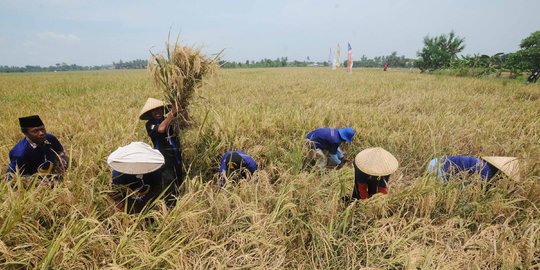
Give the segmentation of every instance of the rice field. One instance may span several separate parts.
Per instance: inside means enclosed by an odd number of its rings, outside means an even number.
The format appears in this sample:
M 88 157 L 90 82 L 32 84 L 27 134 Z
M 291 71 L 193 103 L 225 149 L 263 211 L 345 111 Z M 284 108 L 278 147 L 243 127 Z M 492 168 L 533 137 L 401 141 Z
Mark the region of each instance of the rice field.
M 118 147 L 133 141 L 150 142 L 138 113 L 148 97 L 163 98 L 163 91 L 155 87 L 149 71 L 126 71 L 7 74 L 0 75 L 0 161 L 3 176 L 9 162 L 8 152 L 21 137 L 17 118 L 39 113 L 49 131 L 60 139 L 73 162 L 62 183 L 54 188 L 0 184 L 0 269 L 308 269 L 540 269 L 540 84 L 528 85 L 515 81 L 428 75 L 402 70 L 355 69 L 352 75 L 320 68 L 224 69 L 202 87 L 190 108 L 194 124 L 182 137 L 185 166 L 189 174 L 175 208 L 169 209 L 159 202 L 154 210 L 131 216 L 116 210 L 110 198 L 110 170 L 106 163 L 107 156 Z M 389 194 L 344 206 L 340 197 L 351 194 L 354 176 L 352 165 L 322 173 L 302 171 L 302 145 L 305 134 L 318 127 L 338 127 L 350 124 L 358 132 L 353 142 L 344 146 L 345 155 L 351 160 L 359 150 L 378 145 L 394 154 L 401 165 L 390 181 Z M 478 180 L 466 185 L 457 178 L 444 185 L 425 173 L 426 164 L 433 156 L 460 155 L 520 156 L 521 180 L 500 179 L 489 189 Z M 219 190 L 215 183 L 220 156 L 229 149 L 241 149 L 258 160 L 260 170 L 253 179 Z

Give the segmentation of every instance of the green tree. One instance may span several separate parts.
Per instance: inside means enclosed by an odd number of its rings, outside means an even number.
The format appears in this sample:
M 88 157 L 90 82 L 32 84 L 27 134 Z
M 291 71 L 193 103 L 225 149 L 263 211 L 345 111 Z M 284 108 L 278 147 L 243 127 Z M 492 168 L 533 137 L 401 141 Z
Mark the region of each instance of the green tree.
M 540 68 L 540 31 L 536 31 L 521 41 L 520 46 L 521 49 L 514 53 L 509 56 L 509 61 L 508 65 L 515 68 L 523 70 L 532 70 Z
M 419 59 L 416 63 L 417 67 L 423 72 L 426 71 L 433 71 L 437 69 L 446 68 L 450 66 L 452 62 L 457 59 L 457 54 L 463 50 L 465 46 L 464 43 L 464 38 L 456 36 L 452 30 L 448 35 L 444 34 L 436 37 L 432 37 L 426 36 L 424 39 L 424 47 L 421 51 L 417 53 Z

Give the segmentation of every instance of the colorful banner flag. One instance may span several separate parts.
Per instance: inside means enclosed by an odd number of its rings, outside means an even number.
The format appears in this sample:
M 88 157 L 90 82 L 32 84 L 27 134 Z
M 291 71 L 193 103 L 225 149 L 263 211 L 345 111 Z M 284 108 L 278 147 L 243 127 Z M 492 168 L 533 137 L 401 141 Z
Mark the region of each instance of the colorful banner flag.
M 337 47 L 335 62 L 335 68 L 339 68 L 340 66 L 340 47 L 338 42 Z
M 352 54 L 352 48 L 349 42 L 348 45 L 348 53 L 347 68 L 347 72 L 350 74 L 352 74 L 353 63 Z

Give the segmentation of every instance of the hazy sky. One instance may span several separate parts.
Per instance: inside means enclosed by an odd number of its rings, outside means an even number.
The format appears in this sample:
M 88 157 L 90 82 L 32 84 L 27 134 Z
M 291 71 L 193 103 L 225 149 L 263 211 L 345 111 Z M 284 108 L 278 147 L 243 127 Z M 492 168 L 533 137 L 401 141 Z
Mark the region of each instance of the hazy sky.
M 424 37 L 442 34 L 454 30 L 458 36 L 464 37 L 466 48 L 462 54 L 510 52 L 516 51 L 521 40 L 532 32 L 540 30 L 540 0 L 371 0 L 268 0 L 190 1 L 94 0 L 0 0 L 0 65 L 52 65 L 63 62 L 70 64 L 89 65 L 109 64 L 119 60 L 148 59 L 150 50 L 157 52 L 162 51 L 170 28 L 174 37 L 179 33 L 183 42 L 192 45 L 204 46 L 204 52 L 213 53 L 224 49 L 224 59 L 238 61 L 255 60 L 285 56 L 292 60 L 304 60 L 307 56 L 316 61 L 327 61 L 330 49 L 340 43 L 344 61 L 346 44 L 350 41 L 355 59 L 365 54 L 369 57 L 391 54 L 392 50 L 409 57 L 416 57 L 416 52 L 422 48 Z

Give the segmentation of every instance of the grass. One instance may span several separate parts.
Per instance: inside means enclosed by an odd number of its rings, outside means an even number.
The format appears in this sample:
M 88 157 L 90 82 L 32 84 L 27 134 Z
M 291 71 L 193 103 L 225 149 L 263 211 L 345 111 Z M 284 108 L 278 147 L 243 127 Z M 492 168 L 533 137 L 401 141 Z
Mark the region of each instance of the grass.
M 162 91 L 154 87 L 147 71 L 125 71 L 0 75 L 0 133 L 0 163 L 7 167 L 9 149 L 22 137 L 16 120 L 21 115 L 40 114 L 50 132 L 58 136 L 74 162 L 63 182 L 55 188 L 0 185 L 0 267 L 7 269 L 33 268 L 42 269 L 295 268 L 375 269 L 540 269 L 540 86 L 488 79 L 461 78 L 396 71 L 387 72 L 358 68 L 351 76 L 325 69 L 307 68 L 279 69 L 224 70 L 200 90 L 202 97 L 192 103 L 194 127 L 182 135 L 186 165 L 190 175 L 184 186 L 184 192 L 174 209 L 167 209 L 160 202 L 151 210 L 132 217 L 116 211 L 109 197 L 110 170 L 105 161 L 107 156 L 119 146 L 138 140 L 149 142 L 143 124 L 136 116 L 147 97 L 161 97 Z M 388 196 L 379 196 L 344 207 L 340 202 L 341 196 L 351 194 L 353 175 L 351 166 L 321 174 L 302 172 L 302 137 L 313 128 L 352 125 L 358 132 L 353 143 L 343 147 L 349 158 L 365 147 L 381 146 L 395 155 L 401 164 L 399 170 L 392 176 Z M 508 155 L 521 157 L 522 179 L 519 183 L 502 177 L 488 190 L 479 180 L 467 185 L 457 179 L 444 186 L 423 173 L 429 158 L 445 154 Z M 221 154 L 232 148 L 241 149 L 252 155 L 261 166 L 257 178 L 220 191 L 213 183 Z

